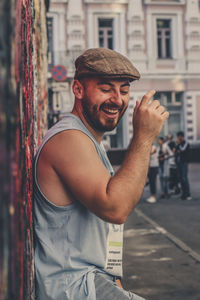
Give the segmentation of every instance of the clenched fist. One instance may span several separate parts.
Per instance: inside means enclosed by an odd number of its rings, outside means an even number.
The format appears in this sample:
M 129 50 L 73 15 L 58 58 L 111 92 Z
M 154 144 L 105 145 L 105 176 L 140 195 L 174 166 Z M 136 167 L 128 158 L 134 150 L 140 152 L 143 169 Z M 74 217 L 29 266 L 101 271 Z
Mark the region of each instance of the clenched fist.
M 160 132 L 162 128 L 164 123 L 169 116 L 169 112 L 167 112 L 163 106 L 162 106 L 158 100 L 155 100 L 151 101 L 151 99 L 155 93 L 155 90 L 150 90 L 149 92 L 144 95 L 140 103 L 137 100 L 133 115 L 133 120 L 134 138 L 140 138 L 153 142 L 154 140 Z

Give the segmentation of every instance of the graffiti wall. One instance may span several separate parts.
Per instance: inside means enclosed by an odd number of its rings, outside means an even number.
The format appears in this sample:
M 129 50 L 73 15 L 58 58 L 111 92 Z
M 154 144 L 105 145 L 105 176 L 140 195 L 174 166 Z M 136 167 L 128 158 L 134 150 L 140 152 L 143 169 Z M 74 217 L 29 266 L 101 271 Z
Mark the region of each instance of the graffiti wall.
M 0 194 L 1 207 L 0 215 L 0 300 L 25 300 L 34 299 L 34 279 L 33 254 L 32 209 L 32 163 L 35 150 L 40 142 L 47 128 L 47 94 L 46 77 L 47 67 L 46 54 L 47 50 L 46 29 L 46 17 L 45 19 L 46 8 L 44 0 L 1 0 L 0 5 L 0 183 L 1 181 Z

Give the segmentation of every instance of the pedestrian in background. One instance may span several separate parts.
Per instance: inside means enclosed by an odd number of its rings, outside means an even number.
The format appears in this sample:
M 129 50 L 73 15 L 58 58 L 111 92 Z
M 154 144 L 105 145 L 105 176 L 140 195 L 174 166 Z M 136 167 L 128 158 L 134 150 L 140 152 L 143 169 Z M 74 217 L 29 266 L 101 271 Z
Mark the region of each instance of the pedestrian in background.
M 158 157 L 158 148 L 157 146 L 153 144 L 152 146 L 150 158 L 150 162 L 148 175 L 150 191 L 151 195 L 146 201 L 149 203 L 154 203 L 157 201 L 156 198 L 156 186 L 158 171 L 159 164 Z
M 176 155 L 176 161 L 179 179 L 180 180 L 182 193 L 181 198 L 183 200 L 191 200 L 192 198 L 190 194 L 190 188 L 188 178 L 188 171 L 189 153 L 190 147 L 189 143 L 185 140 L 183 131 L 179 131 L 177 134 L 177 138 Z
M 170 149 L 167 143 L 162 136 L 158 138 L 159 149 L 158 153 L 159 163 L 159 172 L 161 191 L 161 198 L 168 198 L 170 197 L 169 190 L 169 158 L 173 156 L 173 152 Z
M 175 159 L 176 143 L 173 138 L 173 135 L 171 134 L 169 134 L 167 144 L 170 149 L 172 153 L 171 157 L 169 157 L 169 189 L 174 191 L 172 192 L 176 195 L 180 193 L 179 181 L 178 174 L 177 165 Z
M 159 137 L 158 140 L 159 148 L 158 152 L 159 168 L 159 176 L 160 182 L 161 194 L 161 198 L 164 198 L 165 196 L 165 190 L 166 190 L 164 182 L 164 153 L 163 149 L 164 139 L 163 137 Z

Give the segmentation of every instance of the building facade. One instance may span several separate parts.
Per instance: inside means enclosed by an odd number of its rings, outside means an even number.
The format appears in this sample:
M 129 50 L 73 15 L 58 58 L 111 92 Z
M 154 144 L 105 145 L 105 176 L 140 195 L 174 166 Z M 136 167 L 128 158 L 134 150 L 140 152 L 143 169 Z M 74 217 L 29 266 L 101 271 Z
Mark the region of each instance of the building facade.
M 200 143 L 200 105 L 200 0 L 85 0 L 51 0 L 48 16 L 49 60 L 49 80 L 50 118 L 53 123 L 59 114 L 63 114 L 71 110 L 74 100 L 71 90 L 71 86 L 73 79 L 75 58 L 87 48 L 96 47 L 104 47 L 116 50 L 129 57 L 141 74 L 141 78 L 138 82 L 134 82 L 131 89 L 131 100 L 125 116 L 117 128 L 106 137 L 113 148 L 126 148 L 133 134 L 132 121 L 132 115 L 136 100 L 141 98 L 148 90 L 153 89 L 157 91 L 155 98 L 160 100 L 170 112 L 170 116 L 161 133 L 164 136 L 170 133 L 175 135 L 177 131 L 183 130 L 189 142 L 194 145 Z M 67 70 L 67 79 L 60 81 L 53 79 L 51 69 L 57 65 L 64 65 Z

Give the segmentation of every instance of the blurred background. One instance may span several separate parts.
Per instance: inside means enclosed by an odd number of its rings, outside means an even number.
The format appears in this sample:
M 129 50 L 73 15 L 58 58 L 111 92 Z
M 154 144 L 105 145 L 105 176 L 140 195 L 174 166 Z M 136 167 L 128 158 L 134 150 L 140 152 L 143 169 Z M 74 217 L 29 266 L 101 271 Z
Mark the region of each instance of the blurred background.
M 85 49 L 93 47 L 103 47 L 113 49 L 129 57 L 141 74 L 141 80 L 132 84 L 129 106 L 117 129 L 106 134 L 104 138 L 111 161 L 114 165 L 120 165 L 133 134 L 132 115 L 136 100 L 141 99 L 145 92 L 153 88 L 157 91 L 155 98 L 160 100 L 171 114 L 161 133 L 163 137 L 183 131 L 186 139 L 190 144 L 190 161 L 197 166 L 200 160 L 200 0 L 54 0 L 1 0 L 0 5 L 0 198 L 1 202 L 0 219 L 0 300 L 25 300 L 34 299 L 33 237 L 32 226 L 32 163 L 35 152 L 46 131 L 66 113 L 71 111 L 74 99 L 71 88 L 74 74 L 74 61 Z M 200 175 L 195 167 L 195 180 Z M 200 299 L 188 297 L 180 299 Z M 196 200 L 200 198 L 197 192 Z

